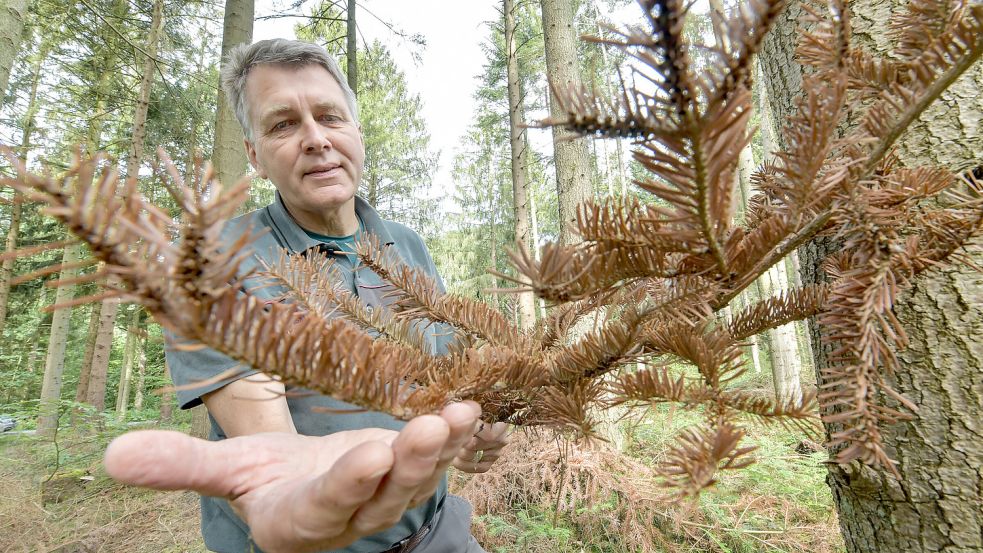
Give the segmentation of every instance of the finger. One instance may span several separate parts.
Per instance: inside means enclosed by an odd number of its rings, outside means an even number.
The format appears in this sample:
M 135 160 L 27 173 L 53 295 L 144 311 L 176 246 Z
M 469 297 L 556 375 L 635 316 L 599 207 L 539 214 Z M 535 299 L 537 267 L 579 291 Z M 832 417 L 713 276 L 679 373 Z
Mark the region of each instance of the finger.
M 151 430 L 127 433 L 115 439 L 108 447 L 104 457 L 104 465 L 110 476 L 119 481 L 127 484 L 164 490 L 189 489 L 208 496 L 229 497 L 241 494 L 243 481 L 239 461 L 250 457 L 241 452 L 236 456 L 233 440 L 211 442 L 191 437 L 180 432 Z
M 365 535 L 390 527 L 398 522 L 410 502 L 420 487 L 430 480 L 436 468 L 442 449 L 448 438 L 450 430 L 446 421 L 441 416 L 425 415 L 413 419 L 406 425 L 393 442 L 392 449 L 394 456 L 393 466 L 376 491 L 373 497 L 360 508 L 351 519 L 351 527 L 355 532 Z
M 477 403 L 469 401 L 447 405 L 441 412 L 441 417 L 447 422 L 450 429 L 448 439 L 442 450 L 434 473 L 428 482 L 420 488 L 413 498 L 411 504 L 415 506 L 428 498 L 434 493 L 446 470 L 451 464 L 460 451 L 462 446 L 472 439 L 480 420 L 481 408 Z
M 499 455 L 491 455 L 486 457 L 483 456 L 480 461 L 476 462 L 471 458 L 465 458 L 459 457 L 455 458 L 451 465 L 462 472 L 471 473 L 483 473 L 488 471 L 499 457 Z

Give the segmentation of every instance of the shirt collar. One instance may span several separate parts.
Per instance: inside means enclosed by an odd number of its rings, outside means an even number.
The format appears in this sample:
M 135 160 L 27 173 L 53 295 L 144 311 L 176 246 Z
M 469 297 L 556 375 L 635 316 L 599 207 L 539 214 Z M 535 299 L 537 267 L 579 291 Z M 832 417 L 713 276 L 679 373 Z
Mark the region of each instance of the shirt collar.
M 313 247 L 319 247 L 322 243 L 308 235 L 297 223 L 289 213 L 278 190 L 274 202 L 267 207 L 274 232 L 280 240 L 281 244 L 293 253 L 303 252 Z M 362 222 L 365 231 L 376 235 L 382 245 L 390 245 L 395 243 L 381 216 L 367 201 L 356 195 L 354 199 L 355 212 Z

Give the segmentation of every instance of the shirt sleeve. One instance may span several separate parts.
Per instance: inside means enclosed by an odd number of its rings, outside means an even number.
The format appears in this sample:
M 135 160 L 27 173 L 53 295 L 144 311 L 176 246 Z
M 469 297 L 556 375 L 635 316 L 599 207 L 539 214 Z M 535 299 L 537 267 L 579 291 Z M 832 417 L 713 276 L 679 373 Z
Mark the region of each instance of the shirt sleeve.
M 210 348 L 205 348 L 189 351 L 175 347 L 174 344 L 187 344 L 188 342 L 170 333 L 166 333 L 168 347 L 165 348 L 165 356 L 176 391 L 177 402 L 181 409 L 189 409 L 202 404 L 202 396 L 241 378 L 257 373 L 257 370 L 242 364 L 228 356 Z M 224 373 L 230 373 L 227 378 L 215 379 Z

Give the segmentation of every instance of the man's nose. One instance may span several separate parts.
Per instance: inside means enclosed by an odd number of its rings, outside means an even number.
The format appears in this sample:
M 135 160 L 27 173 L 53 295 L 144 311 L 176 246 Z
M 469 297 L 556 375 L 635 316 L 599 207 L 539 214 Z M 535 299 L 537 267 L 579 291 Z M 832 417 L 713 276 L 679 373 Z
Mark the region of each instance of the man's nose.
M 331 148 L 332 144 L 327 136 L 324 128 L 311 118 L 309 118 L 303 123 L 302 134 L 302 147 L 306 153 L 313 153 L 322 150 Z

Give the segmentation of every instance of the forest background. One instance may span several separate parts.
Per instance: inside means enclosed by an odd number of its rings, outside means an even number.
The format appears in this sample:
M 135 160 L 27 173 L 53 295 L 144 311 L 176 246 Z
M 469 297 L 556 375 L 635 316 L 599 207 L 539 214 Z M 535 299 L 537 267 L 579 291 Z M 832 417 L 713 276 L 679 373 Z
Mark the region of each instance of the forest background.
M 154 149 L 163 147 L 187 175 L 200 159 L 212 158 L 223 181 L 232 181 L 246 170 L 240 134 L 216 88 L 221 53 L 236 44 L 290 29 L 297 37 L 320 42 L 341 60 L 359 100 L 367 157 L 361 193 L 387 217 L 407 224 L 423 235 L 451 292 L 487 301 L 516 320 L 543 317 L 547 304 L 523 305 L 518 296 L 489 293 L 507 285 L 488 270 L 514 275 L 505 252 L 519 240 L 531 245 L 566 239 L 563 212 L 579 198 L 604 195 L 644 197 L 629 183 L 640 173 L 627 140 L 580 140 L 581 183 L 558 182 L 552 132 L 520 127 L 550 114 L 549 76 L 544 20 L 554 8 L 572 15 L 570 35 L 605 35 L 604 21 L 637 18 L 637 8 L 624 0 L 600 0 L 487 3 L 489 21 L 460 35 L 478 43 L 484 58 L 473 67 L 444 67 L 448 79 L 476 79 L 471 113 L 463 132 L 452 137 L 424 105 L 435 102 L 410 84 L 428 45 L 425 33 L 404 28 L 385 2 L 311 2 L 257 7 L 249 0 L 221 3 L 150 0 L 84 0 L 71 6 L 49 1 L 3 0 L 0 42 L 8 59 L 0 59 L 0 141 L 13 147 L 34 167 L 66 168 L 73 146 L 110 153 L 158 205 L 173 209 L 155 165 Z M 0 549 L 18 551 L 198 550 L 196 503 L 190 494 L 153 494 L 114 486 L 99 469 L 99 457 L 107 439 L 133 426 L 177 427 L 200 435 L 204 413 L 176 411 L 171 395 L 154 393 L 168 383 L 160 329 L 138 308 L 109 300 L 49 312 L 43 308 L 95 292 L 84 285 L 45 286 L 96 269 L 80 250 L 68 248 L 4 263 L 0 283 L 0 414 L 14 418 L 18 426 L 0 440 Z M 479 509 L 476 532 L 492 551 L 741 551 L 844 550 L 825 473 L 823 446 L 790 429 L 757 429 L 752 437 L 761 461 L 751 470 L 723 478 L 714 491 L 682 507 L 659 500 L 655 486 L 636 488 L 634 477 L 645 477 L 673 434 L 691 422 L 692 413 L 656 409 L 611 423 L 606 447 L 567 450 L 534 436 L 516 438 L 519 445 L 488 480 L 455 482 Z M 812 345 L 805 325 L 788 325 L 748 344 L 745 388 L 781 397 L 815 386 Z M 64 230 L 5 189 L 0 200 L 0 226 L 8 251 L 64 239 Z M 627 60 L 594 44 L 579 42 L 565 55 L 588 86 L 613 92 L 619 73 L 631 70 Z M 756 80 L 754 121 L 759 129 L 742 160 L 741 183 L 746 197 L 752 193 L 751 170 L 765 160 L 777 138 L 763 76 Z M 737 307 L 794 285 L 800 274 L 794 257 L 765 275 Z M 733 5 L 696 3 L 687 21 L 687 33 L 699 42 L 715 41 L 712 13 L 723 14 Z M 257 180 L 250 191 L 249 209 L 267 204 L 274 194 L 269 183 Z M 792 63 L 789 45 L 766 63 Z M 384 41 L 359 28 L 388 28 Z M 439 152 L 436 143 L 458 145 Z M 44 270 L 65 261 L 59 272 Z

